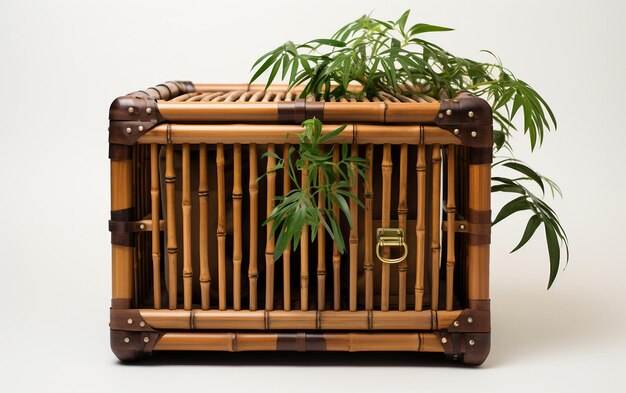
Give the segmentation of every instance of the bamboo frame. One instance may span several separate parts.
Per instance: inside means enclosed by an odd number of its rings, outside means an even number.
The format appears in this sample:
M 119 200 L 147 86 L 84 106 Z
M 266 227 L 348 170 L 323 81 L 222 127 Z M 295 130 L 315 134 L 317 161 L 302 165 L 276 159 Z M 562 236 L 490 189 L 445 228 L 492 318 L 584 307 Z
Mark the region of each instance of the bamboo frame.
M 326 267 L 325 253 L 326 247 L 326 231 L 322 223 L 320 223 L 317 228 L 318 232 L 317 238 L 318 252 L 317 279 L 317 310 L 325 310 L 325 289 Z M 318 208 L 322 213 L 325 206 L 325 199 L 322 193 L 318 193 Z M 320 168 L 318 171 L 318 182 L 321 187 L 326 183 L 323 172 Z M 323 145 L 320 150 L 322 154 L 326 151 Z
M 374 296 L 373 283 L 373 273 L 374 269 L 373 256 L 373 201 L 374 197 L 373 190 L 373 168 L 374 148 L 373 144 L 368 144 L 366 148 L 366 159 L 367 163 L 365 189 L 365 240 L 364 266 L 365 276 L 365 310 L 373 310 L 373 300 Z
M 357 203 L 354 199 L 350 199 L 350 210 L 352 225 L 349 236 L 350 269 L 349 272 L 349 303 L 350 311 L 357 311 L 357 279 L 358 257 L 358 248 L 359 244 L 358 233 L 358 211 L 359 207 Z M 359 196 L 358 186 L 359 176 L 355 164 L 351 164 L 352 173 L 350 193 L 355 196 Z M 351 155 L 354 157 L 358 157 L 358 144 L 353 143 L 351 149 Z
M 192 207 L 191 203 L 190 166 L 190 144 L 183 144 L 182 149 L 182 209 L 183 231 L 183 298 L 185 310 L 191 310 L 192 306 L 192 283 L 193 275 L 191 257 L 192 246 L 191 233 L 191 211 Z
M 408 144 L 402 144 L 400 153 L 399 188 L 399 200 L 397 209 L 399 226 L 404 232 L 406 237 L 407 229 L 407 217 L 408 213 L 407 198 L 407 183 L 404 179 L 408 179 L 408 172 L 407 168 L 408 164 Z M 399 281 L 398 288 L 399 294 L 398 301 L 399 303 L 398 308 L 401 312 L 406 310 L 406 301 L 407 291 L 406 287 L 407 283 L 407 269 L 408 263 L 406 259 L 398 264 L 398 277 Z
M 470 302 L 473 300 L 489 300 L 489 265 L 490 257 L 489 244 L 469 244 L 468 249 L 468 295 Z M 469 164 L 469 209 L 479 212 L 489 212 L 491 208 L 490 194 L 491 176 L 491 164 L 488 163 L 484 164 Z
M 446 277 L 446 310 L 450 311 L 453 307 L 453 290 L 454 280 L 455 252 L 455 215 L 456 211 L 455 194 L 455 150 L 453 145 L 449 145 L 447 149 L 447 222 L 448 227 L 447 234 L 447 246 Z
M 440 145 L 436 143 L 433 147 L 432 158 L 433 178 L 432 191 L 432 219 L 431 223 L 432 239 L 431 243 L 432 255 L 431 266 L 432 264 L 431 281 L 431 310 L 438 310 L 439 292 L 439 271 L 440 249 L 440 202 L 441 194 L 440 196 L 441 154 Z
M 241 144 L 234 144 L 233 149 L 233 188 L 232 193 L 233 215 L 233 306 L 234 310 L 241 310 L 241 278 L 242 254 L 242 200 L 243 196 L 242 185 L 242 169 Z
M 283 253 L 283 309 L 287 311 L 291 310 L 291 287 L 290 283 L 291 275 L 290 271 L 291 257 L 291 242 Z M 285 165 L 283 169 L 283 195 L 285 196 L 290 192 L 291 186 L 291 179 L 288 173 L 288 166 Z M 289 160 L 289 154 L 290 144 L 285 143 L 283 147 L 283 159 L 286 164 Z
M 177 276 L 178 254 L 176 234 L 175 189 L 176 176 L 174 166 L 174 148 L 172 143 L 168 143 L 166 147 L 166 173 L 165 175 L 166 189 L 167 221 L 166 219 L 167 229 L 168 267 L 168 303 L 169 309 L 177 309 Z
M 271 233 L 273 226 L 273 221 L 269 221 L 266 227 L 266 247 L 265 251 L 266 273 L 265 310 L 273 310 L 274 300 L 274 260 L 275 240 Z M 273 168 L 276 166 L 275 152 L 275 148 L 274 144 L 268 144 L 267 149 L 267 190 L 266 213 L 266 218 L 271 215 L 275 206 L 275 201 L 276 173 Z
M 211 279 L 209 265 L 209 201 L 208 170 L 207 145 L 203 143 L 199 147 L 199 183 L 198 192 L 200 220 L 199 225 L 199 254 L 200 276 L 199 278 L 201 291 L 201 306 L 202 310 L 208 310 L 210 307 L 210 289 Z
M 387 143 L 383 147 L 383 155 L 381 164 L 382 174 L 382 209 L 381 224 L 383 228 L 390 228 L 391 194 L 391 185 L 393 165 L 391 155 L 391 144 Z M 390 274 L 390 265 L 381 261 L 381 311 L 389 311 Z M 389 248 L 383 248 L 381 254 L 385 257 L 389 256 Z
M 112 299 L 132 302 L 134 290 L 134 277 L 133 264 L 135 248 L 112 244 Z M 132 183 L 132 177 L 133 169 L 132 160 L 112 160 L 110 162 L 111 184 L 111 208 L 112 212 L 128 209 L 133 207 Z
M 257 255 L 258 233 L 258 224 L 254 217 L 258 217 L 258 162 L 257 147 L 254 142 L 249 145 L 249 189 L 250 201 L 249 212 L 250 222 L 249 235 L 250 239 L 249 256 L 249 267 L 248 271 L 249 283 L 249 308 L 252 312 L 257 309 L 257 282 L 258 278 Z
M 338 249 L 336 239 L 333 243 L 333 254 L 332 258 L 333 270 L 333 309 L 337 311 L 341 309 L 341 287 L 340 278 L 341 256 Z M 332 158 L 335 165 L 338 164 L 340 156 L 339 145 L 334 143 L 333 148 L 333 154 Z M 340 207 L 335 203 L 333 203 L 333 214 L 336 219 L 338 224 L 340 225 Z
M 159 189 L 160 185 L 159 174 L 159 157 L 159 146 L 151 143 L 150 150 L 151 196 L 151 217 L 152 227 L 151 231 L 152 239 L 153 284 L 153 301 L 155 309 L 161 309 L 161 285 L 160 262 L 161 257 L 160 252 L 160 193 Z
M 423 307 L 424 283 L 424 275 L 426 251 L 426 185 L 426 149 L 424 143 L 418 146 L 416 170 L 417 174 L 417 209 L 416 232 L 416 264 L 415 299 L 415 311 L 421 311 Z
M 224 147 L 224 143 L 217 143 L 217 150 L 216 158 L 217 176 L 218 211 L 216 237 L 217 235 L 218 257 L 218 286 L 219 310 L 225 310 L 227 306 L 226 279 L 226 219 L 225 182 L 224 165 L 225 167 Z
M 300 279 L 300 309 L 304 311 L 308 310 L 309 271 L 308 270 L 309 266 L 309 238 L 307 226 L 302 228 L 300 242 L 300 260 L 301 264 Z M 308 162 L 305 162 L 301 172 L 301 185 L 308 193 Z

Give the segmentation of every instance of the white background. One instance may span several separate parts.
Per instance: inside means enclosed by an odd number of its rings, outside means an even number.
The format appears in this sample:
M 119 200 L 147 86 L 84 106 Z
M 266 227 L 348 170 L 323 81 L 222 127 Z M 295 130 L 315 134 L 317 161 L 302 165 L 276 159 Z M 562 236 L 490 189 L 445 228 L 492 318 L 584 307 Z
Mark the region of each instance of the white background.
M 391 391 L 618 391 L 623 388 L 626 309 L 624 235 L 624 145 L 625 39 L 624 3 L 619 1 L 402 1 L 150 1 L 0 2 L 0 392 L 171 391 Z M 415 354 L 365 356 L 361 354 L 233 354 L 211 353 L 164 357 L 134 366 L 121 366 L 109 349 L 107 324 L 110 293 L 109 178 L 107 151 L 107 107 L 114 97 L 170 79 L 185 79 L 200 82 L 246 82 L 250 65 L 259 55 L 289 39 L 299 42 L 328 35 L 339 26 L 373 10 L 380 19 L 395 19 L 408 7 L 414 8 L 410 22 L 418 21 L 455 27 L 456 32 L 432 34 L 428 37 L 463 57 L 480 57 L 479 49 L 493 49 L 510 69 L 537 88 L 551 104 L 559 120 L 559 130 L 547 136 L 543 148 L 531 156 L 525 139 L 516 144 L 518 156 L 560 182 L 566 198 L 553 202 L 571 239 L 572 259 L 550 291 L 545 290 L 549 268 L 543 239 L 538 239 L 520 252 L 509 254 L 521 234 L 527 216 L 494 227 L 492 251 L 492 293 L 493 339 L 491 355 L 480 369 L 467 369 Z M 503 202 L 495 198 L 494 210 Z

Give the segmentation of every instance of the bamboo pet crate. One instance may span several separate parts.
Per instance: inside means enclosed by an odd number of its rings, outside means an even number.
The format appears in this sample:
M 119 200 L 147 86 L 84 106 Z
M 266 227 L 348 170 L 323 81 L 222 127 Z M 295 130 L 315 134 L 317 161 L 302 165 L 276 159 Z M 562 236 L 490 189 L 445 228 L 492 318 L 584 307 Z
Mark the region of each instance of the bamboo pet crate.
M 111 174 L 112 301 L 110 313 L 111 347 L 117 358 L 128 362 L 155 351 L 182 350 L 244 351 L 397 351 L 442 352 L 448 357 L 474 366 L 483 363 L 490 348 L 489 272 L 490 212 L 490 177 L 492 153 L 492 112 L 486 101 L 466 94 L 447 100 L 384 96 L 382 100 L 324 102 L 298 99 L 298 91 L 286 92 L 286 86 L 276 85 L 264 92 L 262 85 L 218 85 L 169 82 L 117 98 L 111 105 L 109 134 Z M 274 263 L 274 240 L 263 222 L 275 205 L 274 196 L 285 194 L 293 185 L 281 170 L 259 179 L 260 175 L 277 164 L 275 158 L 262 156 L 266 151 L 285 155 L 290 145 L 298 143 L 301 122 L 315 116 L 324 122 L 323 134 L 347 123 L 345 130 L 331 141 L 335 159 L 339 159 L 340 144 L 349 144 L 351 154 L 364 157 L 369 165 L 365 181 L 353 181 L 351 192 L 364 201 L 365 209 L 351 202 L 352 230 L 343 217 L 341 225 L 348 249 L 342 256 L 322 227 L 314 243 L 304 231 L 298 251 L 287 251 Z M 406 248 L 406 259 L 396 264 L 382 263 L 400 254 Z M 378 228 L 392 228 L 379 236 Z

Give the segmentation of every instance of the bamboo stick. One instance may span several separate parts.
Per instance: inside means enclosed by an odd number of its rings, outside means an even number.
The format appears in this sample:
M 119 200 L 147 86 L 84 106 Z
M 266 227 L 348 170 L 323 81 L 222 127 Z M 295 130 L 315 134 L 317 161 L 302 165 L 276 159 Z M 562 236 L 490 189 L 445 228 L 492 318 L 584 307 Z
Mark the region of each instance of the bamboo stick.
M 336 239 L 333 243 L 333 255 L 332 259 L 333 267 L 333 294 L 334 310 L 340 310 L 341 306 L 341 296 L 340 291 L 341 287 L 340 278 L 341 257 L 338 249 Z M 336 143 L 333 147 L 333 163 L 338 164 L 340 155 L 340 146 Z M 339 225 L 340 223 L 340 209 L 337 204 L 333 203 L 333 214 Z
M 373 173 L 372 169 L 373 163 L 373 155 L 374 151 L 373 144 L 368 144 L 366 150 L 366 158 L 367 164 L 365 190 L 365 256 L 364 264 L 365 276 L 365 309 L 369 311 L 373 309 L 373 272 L 374 268 L 373 259 L 373 203 L 374 196 L 373 191 Z
M 322 223 L 320 223 L 317 228 L 318 232 L 317 238 L 318 252 L 317 281 L 317 288 L 318 292 L 317 301 L 317 310 L 325 310 L 325 285 L 326 269 L 325 265 L 326 231 Z M 318 208 L 322 213 L 326 202 L 322 193 L 318 193 Z M 318 175 L 318 181 L 320 186 L 325 185 L 325 179 L 322 170 L 319 168 Z M 320 149 L 322 154 L 325 152 L 324 145 Z
M 291 296 L 290 281 L 291 275 L 290 271 L 291 249 L 291 245 L 290 243 L 283 253 L 283 309 L 288 311 L 291 310 Z M 290 144 L 284 144 L 283 149 L 283 159 L 285 163 L 283 171 L 283 195 L 285 196 L 290 192 L 291 186 L 291 179 L 288 173 L 288 165 Z
M 309 278 L 308 267 L 309 269 L 309 238 L 307 226 L 302 228 L 300 242 L 300 252 L 301 270 L 300 275 L 301 279 L 300 302 L 300 309 L 304 311 L 308 310 L 308 300 Z M 301 172 L 302 173 L 301 182 L 302 188 L 305 188 L 307 193 L 309 191 L 308 186 L 308 162 L 305 162 Z
M 112 244 L 112 299 L 132 303 L 134 280 L 133 263 L 135 248 L 121 245 Z M 133 207 L 132 176 L 133 169 L 132 160 L 116 160 L 112 159 L 110 162 L 111 180 L 111 212 L 129 209 Z
M 182 196 L 183 230 L 183 269 L 184 309 L 189 311 L 192 307 L 192 281 L 193 275 L 191 257 L 192 248 L 191 233 L 191 208 L 190 163 L 190 144 L 183 144 L 182 153 Z
M 168 301 L 169 309 L 177 309 L 177 255 L 178 251 L 177 246 L 176 232 L 175 203 L 175 188 L 176 176 L 174 166 L 174 148 L 172 143 L 168 143 L 166 149 L 166 172 L 165 176 L 166 188 L 167 221 L 168 261 Z
M 433 175 L 432 196 L 432 220 L 431 224 L 432 236 L 431 248 L 432 250 L 432 277 L 431 290 L 432 288 L 431 303 L 431 310 L 438 310 L 439 290 L 440 237 L 440 197 L 441 156 L 440 145 L 436 143 L 433 147 L 432 160 Z
M 218 209 L 217 231 L 216 231 L 218 251 L 218 283 L 219 305 L 220 310 L 226 310 L 226 221 L 225 185 L 224 170 L 225 163 L 224 152 L 224 143 L 217 143 L 217 150 L 216 158 L 217 174 Z
M 249 179 L 249 191 L 250 199 L 249 218 L 250 228 L 249 267 L 248 271 L 249 283 L 249 302 L 250 300 L 249 308 L 252 312 L 257 309 L 257 282 L 258 278 L 257 255 L 258 233 L 258 189 L 257 148 L 255 143 L 250 143 L 249 148 L 249 162 L 250 170 Z
M 449 145 L 447 153 L 447 221 L 448 226 L 447 235 L 447 252 L 446 275 L 446 310 L 451 311 L 453 308 L 453 291 L 454 277 L 455 255 L 455 214 L 456 210 L 455 197 L 455 149 L 453 145 Z
M 241 169 L 242 165 L 241 156 L 241 144 L 234 144 L 233 153 L 233 159 L 234 163 L 233 168 L 233 189 L 232 193 L 233 209 L 233 307 L 236 311 L 241 309 L 241 277 L 242 255 L 242 198 L 243 198 Z
M 382 172 L 382 209 L 381 224 L 383 228 L 388 228 L 390 224 L 391 194 L 391 178 L 393 166 L 391 155 L 391 144 L 388 143 L 383 146 L 383 154 L 381 166 Z M 390 265 L 386 263 L 382 263 L 381 278 L 382 282 L 381 287 L 381 311 L 389 311 L 390 271 Z M 389 248 L 384 248 L 381 252 L 384 258 L 389 256 Z
M 211 279 L 209 265 L 209 248 L 208 244 L 209 238 L 209 202 L 208 171 L 207 145 L 202 142 L 199 147 L 199 185 L 198 192 L 200 219 L 199 230 L 199 249 L 200 277 L 199 277 L 201 292 L 201 308 L 207 311 L 210 307 L 210 287 Z
M 399 227 L 402 228 L 405 234 L 407 233 L 407 217 L 408 213 L 407 200 L 407 184 L 408 178 L 407 174 L 408 158 L 408 144 L 401 144 L 400 165 L 400 172 L 398 214 Z M 399 283 L 398 287 L 399 295 L 399 311 L 406 311 L 406 295 L 407 273 L 407 261 L 406 259 L 398 264 L 398 271 Z
M 265 309 L 266 310 L 273 310 L 274 300 L 274 270 L 275 264 L 274 260 L 275 240 L 271 233 L 273 225 L 273 221 L 269 221 L 266 227 L 266 247 L 265 251 L 266 273 Z M 267 190 L 266 213 L 266 218 L 271 215 L 275 206 L 275 194 L 276 172 L 272 170 L 276 167 L 275 148 L 274 144 L 268 144 L 267 151 L 269 154 L 267 157 Z
M 426 228 L 425 224 L 426 208 L 426 152 L 425 145 L 421 143 L 418 147 L 417 163 L 416 167 L 417 175 L 417 212 L 416 235 L 416 273 L 415 296 L 415 311 L 421 311 L 423 307 L 424 281 L 425 255 L 425 250 Z
M 151 173 L 151 207 L 152 229 L 152 251 L 153 273 L 153 300 L 155 309 L 161 309 L 161 287 L 160 264 L 160 210 L 159 175 L 158 158 L 159 146 L 153 143 L 150 148 L 150 157 L 151 163 L 150 167 Z
M 349 303 L 350 311 L 357 311 L 357 280 L 358 258 L 358 209 L 359 207 L 355 199 L 350 199 L 350 210 L 352 225 L 349 236 L 350 250 L 349 291 Z M 351 164 L 352 175 L 350 191 L 352 195 L 358 196 L 358 184 L 359 176 L 355 164 Z M 358 144 L 353 143 L 351 149 L 351 155 L 354 157 L 358 157 Z
M 485 163 L 481 164 L 469 164 L 469 209 L 484 217 L 480 220 L 475 220 L 470 222 L 470 226 L 481 227 L 485 227 L 489 232 L 490 228 L 491 191 L 490 193 L 491 173 L 491 163 Z M 469 267 L 468 278 L 469 282 L 468 289 L 468 293 L 470 302 L 474 300 L 489 300 L 489 272 L 490 250 L 489 243 L 484 241 L 479 244 L 469 244 L 468 249 L 468 263 Z

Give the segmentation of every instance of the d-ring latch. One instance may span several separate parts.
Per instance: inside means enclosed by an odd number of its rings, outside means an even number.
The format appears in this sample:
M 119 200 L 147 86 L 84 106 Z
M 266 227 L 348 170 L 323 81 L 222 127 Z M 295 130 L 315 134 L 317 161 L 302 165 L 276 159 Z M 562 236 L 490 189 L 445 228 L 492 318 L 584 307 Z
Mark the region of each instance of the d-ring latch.
M 400 228 L 377 228 L 377 234 L 378 242 L 376 248 L 376 255 L 382 262 L 392 264 L 399 263 L 405 260 L 408 254 L 408 248 L 404 240 L 404 230 Z M 387 247 L 385 246 L 394 247 L 403 247 L 404 251 L 402 256 L 397 258 L 390 258 L 382 256 L 380 252 L 381 247 Z

